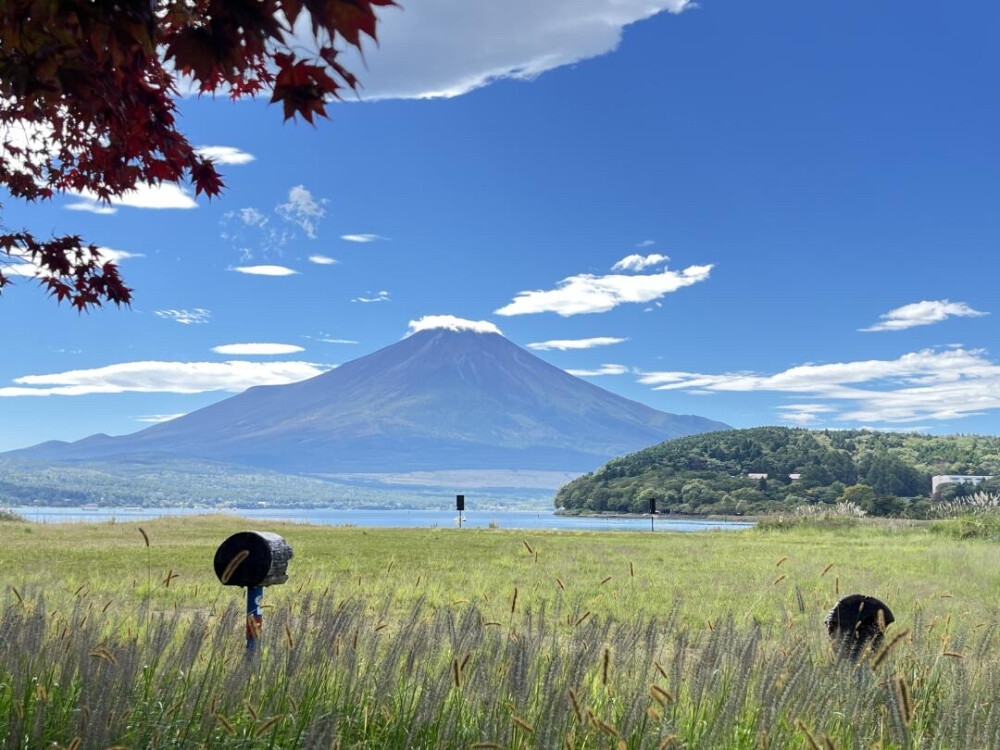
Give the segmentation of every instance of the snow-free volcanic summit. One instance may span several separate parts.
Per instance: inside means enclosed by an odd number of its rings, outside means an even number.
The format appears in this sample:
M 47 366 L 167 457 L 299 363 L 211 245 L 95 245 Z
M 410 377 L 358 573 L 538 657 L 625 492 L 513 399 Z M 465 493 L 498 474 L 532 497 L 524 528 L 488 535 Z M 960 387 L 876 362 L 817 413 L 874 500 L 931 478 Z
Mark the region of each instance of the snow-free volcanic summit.
M 125 436 L 96 435 L 73 443 L 49 442 L 15 453 L 45 460 L 118 459 L 159 454 L 236 463 L 286 472 L 318 474 L 375 473 L 469 469 L 538 470 L 575 472 L 590 471 L 609 459 L 675 437 L 726 428 L 724 424 L 696 416 L 668 414 L 614 394 L 556 368 L 504 338 L 493 325 L 441 317 L 443 327 L 422 328 L 398 342 L 311 379 L 287 385 L 257 387 L 174 420 Z

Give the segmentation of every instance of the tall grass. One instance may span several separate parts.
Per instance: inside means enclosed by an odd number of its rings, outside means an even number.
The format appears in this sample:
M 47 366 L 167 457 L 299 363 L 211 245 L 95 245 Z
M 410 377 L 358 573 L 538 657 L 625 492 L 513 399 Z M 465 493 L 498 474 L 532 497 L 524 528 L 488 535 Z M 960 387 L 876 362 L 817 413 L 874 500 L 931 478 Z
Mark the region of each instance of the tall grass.
M 364 745 L 375 747 L 560 747 L 723 747 L 727 748 L 882 747 L 1000 747 L 1000 668 L 995 627 L 930 621 L 918 613 L 906 632 L 857 667 L 837 660 L 826 637 L 794 615 L 783 625 L 739 624 L 732 618 L 695 629 L 683 625 L 678 608 L 664 614 L 638 614 L 627 622 L 588 616 L 566 605 L 558 594 L 538 608 L 516 609 L 505 622 L 490 621 L 473 605 L 432 610 L 421 600 L 398 616 L 390 600 L 375 608 L 351 597 L 306 598 L 269 616 L 259 657 L 247 660 L 241 646 L 242 613 L 235 604 L 215 614 L 160 613 L 145 626 L 140 618 L 118 621 L 82 597 L 70 611 L 51 610 L 40 593 L 10 591 L 0 617 L 0 717 L 4 748 L 79 746 L 274 748 Z
M 977 539 L 1000 540 L 1000 496 L 984 492 L 977 492 L 971 495 L 957 498 L 951 501 L 942 503 L 937 507 L 937 515 L 942 519 L 931 526 L 933 531 L 961 539 Z
M 730 534 L 531 534 L 490 531 L 408 531 L 277 526 L 296 548 L 289 584 L 268 590 L 259 659 L 245 659 L 240 591 L 220 586 L 210 566 L 215 546 L 241 522 L 223 519 L 150 521 L 145 537 L 134 524 L 0 527 L 4 576 L 0 585 L 0 748 L 165 748 L 458 747 L 937 748 L 1000 747 L 1000 678 L 995 577 L 1000 555 L 996 545 L 952 540 L 919 528 L 860 526 L 844 531 L 815 528 Z M 821 620 L 837 597 L 857 591 L 880 596 L 897 615 L 882 652 L 866 656 L 857 668 L 836 660 Z

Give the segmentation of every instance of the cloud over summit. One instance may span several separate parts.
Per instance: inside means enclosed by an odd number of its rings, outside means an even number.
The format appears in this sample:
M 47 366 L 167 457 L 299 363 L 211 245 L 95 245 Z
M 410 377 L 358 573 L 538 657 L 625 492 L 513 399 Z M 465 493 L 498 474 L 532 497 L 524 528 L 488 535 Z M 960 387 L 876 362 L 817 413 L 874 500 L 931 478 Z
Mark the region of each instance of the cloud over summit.
M 452 315 L 427 315 L 415 320 L 410 320 L 407 335 L 411 335 L 420 331 L 440 329 L 455 331 L 469 331 L 477 333 L 491 333 L 502 335 L 501 331 L 494 323 L 487 321 L 474 321 L 457 317 Z

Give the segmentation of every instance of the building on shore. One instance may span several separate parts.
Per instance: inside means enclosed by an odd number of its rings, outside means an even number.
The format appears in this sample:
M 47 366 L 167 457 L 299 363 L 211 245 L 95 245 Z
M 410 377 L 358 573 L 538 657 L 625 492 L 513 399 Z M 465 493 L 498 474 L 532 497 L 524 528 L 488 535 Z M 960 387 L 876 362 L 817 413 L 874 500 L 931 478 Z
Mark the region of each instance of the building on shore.
M 965 483 L 976 485 L 982 482 L 993 478 L 993 476 L 981 475 L 937 475 L 932 477 L 932 495 L 936 493 L 939 487 L 946 484 Z

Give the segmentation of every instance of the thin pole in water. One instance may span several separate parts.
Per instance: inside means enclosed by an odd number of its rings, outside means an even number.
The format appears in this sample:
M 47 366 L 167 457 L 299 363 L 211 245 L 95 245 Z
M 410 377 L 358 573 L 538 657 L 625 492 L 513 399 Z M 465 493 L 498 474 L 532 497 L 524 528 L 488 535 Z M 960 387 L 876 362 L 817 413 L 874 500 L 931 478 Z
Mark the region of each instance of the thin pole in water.
M 262 601 L 264 590 L 264 586 L 249 586 L 247 590 L 246 639 L 246 651 L 248 657 L 252 656 L 256 651 L 262 626 Z

